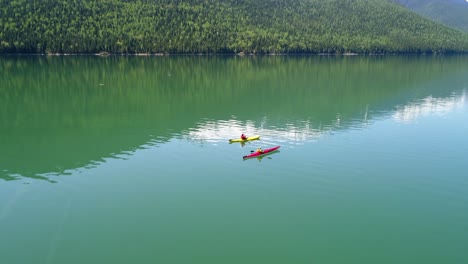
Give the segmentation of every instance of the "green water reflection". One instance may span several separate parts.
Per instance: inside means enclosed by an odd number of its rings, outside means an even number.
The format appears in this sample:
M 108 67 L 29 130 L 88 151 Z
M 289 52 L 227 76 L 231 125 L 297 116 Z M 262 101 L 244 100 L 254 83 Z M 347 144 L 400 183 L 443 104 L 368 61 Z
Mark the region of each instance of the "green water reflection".
M 48 263 L 86 264 L 117 263 L 327 263 L 467 263 L 468 213 L 468 181 L 465 164 L 468 157 L 467 89 L 468 85 L 467 57 L 334 57 L 80 57 L 0 56 L 0 264 Z M 281 144 L 281 151 L 261 158 L 243 161 L 242 157 L 258 146 L 265 148 Z M 227 140 L 243 133 L 261 135 L 261 139 L 245 144 L 229 144 Z
M 149 144 L 163 144 L 174 138 L 182 137 L 204 120 L 235 120 L 242 123 L 252 122 L 256 126 L 267 126 L 274 130 L 287 130 L 292 126 L 297 130 L 331 131 L 344 130 L 384 117 L 395 110 L 428 97 L 447 99 L 463 95 L 466 84 L 467 67 L 465 57 L 326 57 L 320 56 L 300 57 L 66 57 L 21 56 L 0 58 L 0 147 L 0 179 L 9 180 L 25 177 L 47 179 L 46 173 L 64 174 L 76 168 L 93 166 L 106 158 L 129 153 Z

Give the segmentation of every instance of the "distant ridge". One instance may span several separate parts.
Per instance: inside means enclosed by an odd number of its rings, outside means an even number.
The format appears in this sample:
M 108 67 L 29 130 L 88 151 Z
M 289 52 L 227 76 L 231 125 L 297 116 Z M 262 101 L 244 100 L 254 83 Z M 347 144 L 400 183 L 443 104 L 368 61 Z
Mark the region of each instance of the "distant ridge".
M 362 54 L 405 53 L 468 53 L 468 35 L 424 18 L 395 3 L 385 0 L 227 0 L 220 1 L 216 0 L 83 0 L 79 1 L 59 0 L 38 1 L 20 0 L 0 1 L 0 53 L 99 54 L 106 52 L 112 54 L 268 54 L 318 53 L 335 54 L 357 53 Z
M 468 32 L 468 2 L 464 0 L 393 0 L 394 2 L 399 3 L 409 8 L 417 13 L 432 19 L 436 21 L 446 25 L 463 31 Z

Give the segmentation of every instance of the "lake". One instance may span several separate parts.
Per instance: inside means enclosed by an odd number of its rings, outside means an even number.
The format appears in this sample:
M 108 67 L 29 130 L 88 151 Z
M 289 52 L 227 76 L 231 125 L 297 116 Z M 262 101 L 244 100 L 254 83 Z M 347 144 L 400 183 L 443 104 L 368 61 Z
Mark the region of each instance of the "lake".
M 97 263 L 394 263 L 468 263 L 468 62 L 467 56 L 173 56 L 153 57 L 122 56 L 2 56 L 0 62 L 0 264 L 45 263 L 90 264 Z M 258 147 L 267 148 L 279 145 L 281 149 L 271 155 L 247 160 L 241 158 Z M 227 140 L 239 137 L 241 133 L 261 136 L 260 140 L 229 144 Z

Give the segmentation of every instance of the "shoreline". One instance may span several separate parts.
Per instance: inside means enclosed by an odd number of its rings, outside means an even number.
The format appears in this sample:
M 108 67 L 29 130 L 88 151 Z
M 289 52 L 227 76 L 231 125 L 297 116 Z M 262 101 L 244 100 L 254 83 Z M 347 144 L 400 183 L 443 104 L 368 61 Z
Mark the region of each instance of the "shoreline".
M 120 56 L 152 57 L 186 56 L 236 56 L 240 57 L 269 56 L 400 56 L 404 55 L 421 56 L 435 56 L 464 55 L 468 55 L 468 52 L 464 53 L 354 53 L 350 52 L 344 53 L 250 53 L 246 54 L 242 53 L 173 53 L 175 54 L 167 53 L 109 53 L 104 53 L 0 53 L 0 56 L 48 56 L 52 57 L 57 56 L 95 56 L 99 57 Z

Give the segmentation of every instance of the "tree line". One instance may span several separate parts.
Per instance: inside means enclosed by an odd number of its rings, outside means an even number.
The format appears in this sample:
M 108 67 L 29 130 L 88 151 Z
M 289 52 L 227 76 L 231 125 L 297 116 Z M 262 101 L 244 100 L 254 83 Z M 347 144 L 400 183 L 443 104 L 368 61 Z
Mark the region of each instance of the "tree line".
M 403 7 L 385 0 L 201 0 L 50 0 L 46 1 L 28 0 L 0 0 L 0 53 L 71 53 L 84 54 L 104 52 L 121 54 L 144 53 L 181 54 L 240 53 L 360 53 L 364 54 L 381 53 L 463 53 L 468 52 L 468 34 L 448 28 L 416 15 Z

